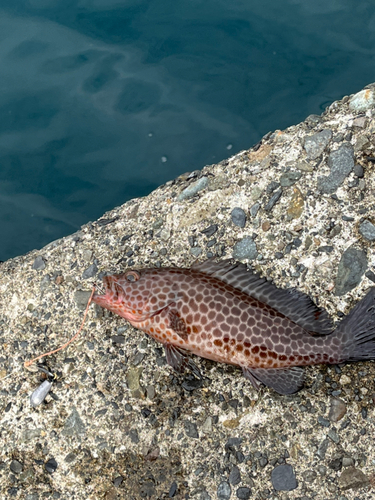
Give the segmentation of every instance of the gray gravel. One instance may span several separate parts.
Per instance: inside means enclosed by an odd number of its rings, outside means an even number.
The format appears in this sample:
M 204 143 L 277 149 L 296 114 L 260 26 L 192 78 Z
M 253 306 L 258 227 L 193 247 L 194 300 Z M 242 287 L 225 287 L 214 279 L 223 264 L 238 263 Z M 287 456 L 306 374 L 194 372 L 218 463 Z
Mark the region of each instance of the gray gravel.
M 375 241 L 375 227 L 373 223 L 368 220 L 366 220 L 361 223 L 359 227 L 359 231 L 362 236 L 369 241 Z
M 57 376 L 44 403 L 32 409 L 29 396 L 44 381 L 40 372 L 23 368 L 24 361 L 63 344 L 77 332 L 93 282 L 110 273 L 122 272 L 128 267 L 167 266 L 190 266 L 196 259 L 236 257 L 281 287 L 305 291 L 338 322 L 375 283 L 375 258 L 372 237 L 375 183 L 374 169 L 375 85 L 355 95 L 333 104 L 320 116 L 312 115 L 298 125 L 266 135 L 257 146 L 220 163 L 169 181 L 146 197 L 129 201 L 81 228 L 79 232 L 0 265 L 0 490 L 4 498 L 35 500 L 44 498 L 164 500 L 168 498 L 202 500 L 228 499 L 281 500 L 369 500 L 374 498 L 375 457 L 374 362 L 307 367 L 305 388 L 293 396 L 281 396 L 263 386 L 257 393 L 236 367 L 194 358 L 203 379 L 188 373 L 178 375 L 168 366 L 161 346 L 130 326 L 125 320 L 92 305 L 82 333 L 70 347 L 42 360 Z
M 246 237 L 241 240 L 235 244 L 233 251 L 233 258 L 236 260 L 245 260 L 243 259 L 253 260 L 257 257 L 258 253 L 255 241 L 250 237 Z
M 326 129 L 309 136 L 305 137 L 304 142 L 304 147 L 306 151 L 308 159 L 314 160 L 318 158 L 322 154 L 329 142 L 332 137 L 332 132 L 330 129 Z
M 318 188 L 324 193 L 334 193 L 343 183 L 346 178 L 354 168 L 354 152 L 351 144 L 344 144 L 330 154 L 328 158 L 328 166 L 330 169 L 330 175 L 318 178 Z
M 335 291 L 336 295 L 340 296 L 345 294 L 357 286 L 361 281 L 363 275 L 367 269 L 368 261 L 365 251 L 354 247 L 350 247 L 344 251 L 340 260 L 337 273 Z

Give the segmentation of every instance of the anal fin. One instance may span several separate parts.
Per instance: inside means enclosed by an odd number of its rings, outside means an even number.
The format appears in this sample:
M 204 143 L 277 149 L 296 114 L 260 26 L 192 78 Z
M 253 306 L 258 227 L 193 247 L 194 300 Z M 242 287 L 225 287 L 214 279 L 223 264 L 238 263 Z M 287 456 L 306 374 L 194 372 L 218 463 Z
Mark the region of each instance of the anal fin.
M 280 394 L 286 395 L 294 393 L 301 389 L 304 383 L 304 369 L 301 367 L 279 368 L 257 368 L 243 367 L 243 373 L 246 378 L 250 380 L 256 390 L 259 388 L 259 382 L 261 382 L 265 385 L 273 389 Z

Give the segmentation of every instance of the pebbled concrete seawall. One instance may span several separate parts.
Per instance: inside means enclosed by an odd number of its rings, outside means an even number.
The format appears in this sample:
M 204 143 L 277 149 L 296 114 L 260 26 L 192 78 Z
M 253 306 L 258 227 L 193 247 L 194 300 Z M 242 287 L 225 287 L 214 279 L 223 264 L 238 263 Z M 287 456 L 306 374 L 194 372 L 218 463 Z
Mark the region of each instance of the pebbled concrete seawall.
M 356 94 L 333 103 L 321 116 L 312 115 L 297 126 L 267 134 L 257 145 L 215 165 L 180 176 L 141 199 L 133 199 L 83 227 L 79 232 L 0 265 L 0 497 L 31 500 L 48 499 L 220 499 L 304 499 L 371 500 L 375 493 L 375 362 L 309 367 L 305 388 L 294 396 L 280 396 L 264 387 L 257 393 L 238 369 L 200 359 L 195 360 L 206 378 L 200 381 L 188 374 L 176 375 L 166 363 L 162 347 L 120 318 L 92 305 L 82 334 L 69 348 L 45 359 L 46 366 L 58 376 L 44 404 L 33 409 L 28 397 L 41 382 L 41 373 L 23 366 L 26 360 L 64 344 L 78 330 L 93 282 L 107 273 L 120 272 L 129 267 L 188 265 L 208 257 L 231 258 L 247 263 L 281 287 L 294 287 L 308 294 L 337 320 L 347 313 L 375 283 L 375 83 Z

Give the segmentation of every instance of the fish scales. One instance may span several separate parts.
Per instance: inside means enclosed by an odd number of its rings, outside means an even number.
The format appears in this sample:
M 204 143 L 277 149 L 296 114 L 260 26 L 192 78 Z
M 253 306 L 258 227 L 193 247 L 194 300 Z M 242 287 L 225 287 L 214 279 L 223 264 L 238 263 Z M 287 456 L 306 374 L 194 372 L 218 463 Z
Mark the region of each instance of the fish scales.
M 216 361 L 236 365 L 242 368 L 244 375 L 258 388 L 261 382 L 283 394 L 294 393 L 303 386 L 303 366 L 324 363 L 335 364 L 346 360 L 373 359 L 375 354 L 374 288 L 357 306 L 332 334 L 333 327 L 326 312 L 316 307 L 306 295 L 293 291 L 281 290 L 240 264 L 233 265 L 228 261 L 216 263 L 211 260 L 188 269 L 180 268 L 167 268 L 132 270 L 103 278 L 106 291 L 105 295 L 94 295 L 93 301 L 125 318 L 134 326 L 142 330 L 164 345 L 168 363 L 177 370 L 182 370 L 188 365 L 187 352 Z M 366 309 L 367 314 L 365 327 L 362 323 L 358 333 L 358 316 L 363 314 L 362 309 Z M 351 317 L 357 308 L 355 320 Z

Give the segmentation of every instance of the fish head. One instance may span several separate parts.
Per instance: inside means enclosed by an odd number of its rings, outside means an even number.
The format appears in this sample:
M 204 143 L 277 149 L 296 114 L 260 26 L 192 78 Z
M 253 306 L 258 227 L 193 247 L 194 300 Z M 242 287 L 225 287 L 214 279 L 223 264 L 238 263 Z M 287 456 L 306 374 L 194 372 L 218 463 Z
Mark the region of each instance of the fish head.
M 129 270 L 121 274 L 105 276 L 103 282 L 105 289 L 105 293 L 101 295 L 94 294 L 93 298 L 93 302 L 123 317 L 132 323 L 140 322 L 152 317 L 167 307 L 177 299 L 178 295 L 172 275 L 169 275 L 168 269 L 151 269 Z

